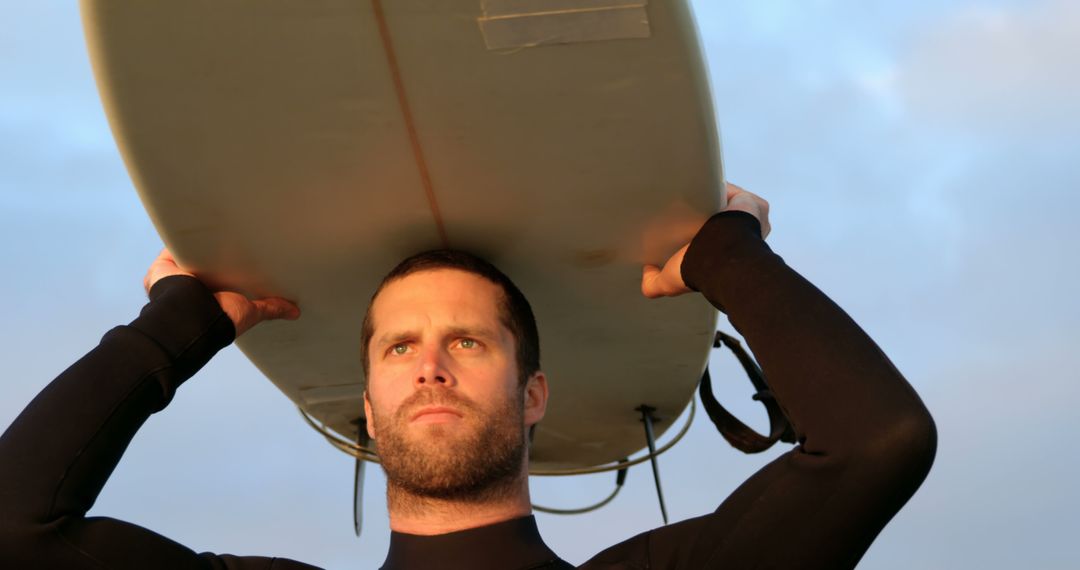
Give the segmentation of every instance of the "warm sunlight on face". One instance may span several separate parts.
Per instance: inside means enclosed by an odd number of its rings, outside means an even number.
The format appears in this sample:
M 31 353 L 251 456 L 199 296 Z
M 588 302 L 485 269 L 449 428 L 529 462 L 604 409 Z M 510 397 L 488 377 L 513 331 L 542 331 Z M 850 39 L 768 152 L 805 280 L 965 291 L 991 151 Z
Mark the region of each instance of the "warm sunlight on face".
M 480 487 L 520 469 L 524 456 L 525 428 L 539 420 L 543 409 L 528 405 L 530 390 L 523 390 L 518 380 L 513 334 L 499 320 L 500 288 L 482 277 L 453 268 L 417 272 L 388 284 L 373 303 L 374 331 L 369 349 L 370 365 L 366 403 L 369 431 L 376 442 L 389 478 L 419 494 L 446 494 Z
M 497 301 L 501 293 L 497 286 L 482 277 L 459 270 L 442 269 L 415 273 L 387 285 L 372 305 L 375 327 L 370 347 L 370 365 L 369 392 L 381 411 L 396 410 L 402 401 L 421 388 L 436 388 L 448 390 L 477 403 L 499 401 L 517 395 L 514 339 L 510 331 L 500 323 Z M 456 419 L 436 413 L 434 418 L 417 418 L 420 423 L 454 423 Z

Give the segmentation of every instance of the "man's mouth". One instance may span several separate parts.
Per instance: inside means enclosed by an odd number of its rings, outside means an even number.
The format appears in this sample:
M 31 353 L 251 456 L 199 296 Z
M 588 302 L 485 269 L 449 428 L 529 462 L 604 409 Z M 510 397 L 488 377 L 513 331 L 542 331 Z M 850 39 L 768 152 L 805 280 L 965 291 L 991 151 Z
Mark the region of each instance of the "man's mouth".
M 411 422 L 426 423 L 442 423 L 460 420 L 463 415 L 456 409 L 444 406 L 426 406 L 414 413 L 410 419 Z

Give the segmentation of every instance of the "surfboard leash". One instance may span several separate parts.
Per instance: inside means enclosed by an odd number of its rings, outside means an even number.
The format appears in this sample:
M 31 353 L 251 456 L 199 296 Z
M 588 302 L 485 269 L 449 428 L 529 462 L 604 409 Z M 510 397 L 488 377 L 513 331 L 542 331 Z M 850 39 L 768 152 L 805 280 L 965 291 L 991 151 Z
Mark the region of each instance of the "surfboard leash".
M 596 503 L 585 507 L 567 509 L 563 509 L 543 506 L 533 503 L 532 508 L 538 511 L 550 514 L 569 515 L 584 514 L 598 509 L 610 503 L 620 492 L 625 482 L 627 476 L 629 465 L 629 458 L 622 458 L 618 463 L 623 466 L 618 469 L 616 476 L 616 484 L 615 488 L 607 497 Z
M 720 404 L 713 393 L 709 366 L 705 367 L 698 388 L 700 398 L 707 414 L 722 436 L 730 445 L 746 453 L 757 453 L 767 450 L 778 441 L 795 443 L 797 437 L 793 427 L 770 391 L 763 372 L 758 364 L 746 351 L 739 340 L 721 331 L 716 331 L 712 348 L 728 347 L 736 357 L 756 390 L 752 398 L 765 406 L 770 422 L 770 435 L 763 435 L 748 427 Z M 599 502 L 580 508 L 563 509 L 533 504 L 535 510 L 551 514 L 570 515 L 591 512 L 609 504 L 621 491 L 630 467 L 647 461 L 651 461 L 663 520 L 667 524 L 667 515 L 660 484 L 656 458 L 679 442 L 688 431 L 696 414 L 696 401 L 691 397 L 689 404 L 689 415 L 679 432 L 666 444 L 657 449 L 652 432 L 652 408 L 644 405 L 638 408 L 645 426 L 648 453 L 633 459 L 623 458 L 612 464 L 581 468 L 543 469 L 531 471 L 529 475 L 546 476 L 564 476 L 617 471 L 615 489 Z M 370 447 L 362 417 L 358 422 L 358 437 L 356 442 L 344 439 L 318 423 L 302 409 L 298 408 L 303 419 L 332 445 L 357 460 L 354 487 L 354 527 L 358 537 L 361 529 L 363 461 L 380 462 L 377 453 Z
M 619 470 L 639 464 L 661 455 L 670 449 L 683 438 L 688 431 L 696 415 L 696 401 L 691 397 L 689 404 L 689 414 L 681 429 L 671 440 L 651 453 L 632 459 L 590 467 L 573 468 L 538 469 L 530 470 L 529 475 L 534 476 L 565 476 L 600 473 Z M 378 464 L 380 461 L 376 451 L 368 446 L 350 441 L 333 432 L 327 427 L 319 423 L 298 405 L 297 409 L 304 421 L 334 447 L 355 458 Z
M 735 448 L 746 453 L 759 453 L 768 449 L 778 441 L 796 443 L 796 434 L 793 427 L 769 389 L 763 372 L 759 366 L 743 347 L 740 341 L 718 330 L 714 339 L 713 348 L 728 347 L 737 358 L 756 390 L 752 398 L 762 403 L 766 409 L 770 424 L 769 436 L 762 435 L 750 428 L 723 407 L 717 400 L 713 393 L 708 366 L 704 370 L 699 386 L 699 394 L 705 411 L 724 439 Z
M 739 340 L 721 331 L 716 331 L 712 348 L 728 347 L 736 357 L 756 390 L 752 398 L 765 406 L 770 422 L 770 432 L 768 436 L 762 435 L 750 428 L 723 407 L 713 394 L 710 372 L 707 364 L 699 383 L 699 396 L 708 415 L 726 441 L 735 448 L 746 453 L 757 453 L 767 450 L 778 441 L 793 443 L 797 440 L 795 431 L 770 390 L 760 366 L 746 351 Z M 642 415 L 649 453 L 632 461 L 625 458 L 619 461 L 616 488 L 604 500 L 590 506 L 576 509 L 555 509 L 534 504 L 533 508 L 541 512 L 566 515 L 586 513 L 605 506 L 615 498 L 621 489 L 629 467 L 650 460 L 663 521 L 667 525 L 668 519 L 658 471 L 657 457 L 680 440 L 693 421 L 694 401 L 691 398 L 691 416 L 676 437 L 661 449 L 656 448 L 652 429 L 654 408 L 643 404 L 637 409 Z M 566 470 L 560 473 L 533 473 L 554 475 L 590 473 L 611 469 L 611 465 L 577 470 Z

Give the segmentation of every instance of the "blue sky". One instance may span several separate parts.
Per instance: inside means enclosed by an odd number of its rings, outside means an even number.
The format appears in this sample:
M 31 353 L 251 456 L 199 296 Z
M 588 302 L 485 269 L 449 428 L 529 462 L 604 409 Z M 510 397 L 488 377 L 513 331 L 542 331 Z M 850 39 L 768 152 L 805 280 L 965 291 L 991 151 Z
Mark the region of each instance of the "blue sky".
M 1080 391 L 1075 342 L 1080 340 L 1075 212 L 1080 204 L 1080 59 L 1080 4 L 1066 0 L 946 2 L 763 1 L 736 3 L 696 0 L 696 11 L 711 72 L 729 179 L 767 197 L 773 205 L 772 248 L 841 304 L 874 337 L 916 387 L 937 419 L 941 439 L 937 462 L 925 485 L 874 544 L 860 568 L 1071 568 L 1079 557 L 1071 549 L 1080 497 L 1073 484 L 1080 466 L 1067 441 Z M 131 319 L 145 300 L 140 280 L 161 244 L 132 187 L 112 141 L 93 85 L 75 3 L 5 1 L 0 29 L 0 298 L 7 300 L 0 335 L 0 425 L 6 425 L 52 377 L 92 347 L 107 329 Z M 388 542 L 380 473 L 370 470 L 366 533 L 359 540 L 351 535 L 351 461 L 310 433 L 288 401 L 234 348 L 228 348 L 183 389 L 169 409 L 148 421 L 93 510 L 150 527 L 198 550 L 282 555 L 333 568 L 378 566 Z M 671 515 L 677 520 L 708 512 L 769 457 L 746 457 L 728 449 L 709 424 L 702 420 L 661 462 Z M 648 471 L 632 470 L 625 492 L 605 510 L 575 518 L 538 517 L 545 538 L 565 557 L 578 563 L 602 548 L 660 523 Z M 580 504 L 607 493 L 609 477 L 536 480 L 533 498 L 545 504 Z M 748 389 L 735 383 L 720 388 L 721 398 L 745 400 Z M 732 407 L 762 424 L 760 411 L 748 405 Z M 735 372 L 728 362 L 716 362 L 715 373 Z

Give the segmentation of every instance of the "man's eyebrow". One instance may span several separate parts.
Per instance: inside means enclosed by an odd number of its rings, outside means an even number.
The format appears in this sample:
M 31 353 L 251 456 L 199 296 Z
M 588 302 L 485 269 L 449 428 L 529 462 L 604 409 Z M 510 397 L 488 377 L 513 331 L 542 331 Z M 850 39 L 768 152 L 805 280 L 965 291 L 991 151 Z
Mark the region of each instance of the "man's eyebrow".
M 472 337 L 489 340 L 497 340 L 501 337 L 496 330 L 481 326 L 455 326 L 447 329 L 445 333 L 449 336 L 460 337 Z M 401 342 L 414 339 L 420 336 L 420 332 L 407 330 L 383 333 L 376 338 L 373 342 L 374 346 L 379 346 Z
M 450 327 L 447 331 L 449 335 L 457 337 L 460 336 L 469 337 L 473 337 L 492 340 L 498 340 L 500 336 L 497 331 L 486 327 L 478 326 L 474 327 L 466 326 L 459 326 L 455 327 Z
M 411 331 L 399 331 L 395 332 L 388 332 L 381 335 L 376 338 L 373 343 L 376 346 L 380 346 L 386 344 L 393 344 L 418 337 L 418 333 Z

